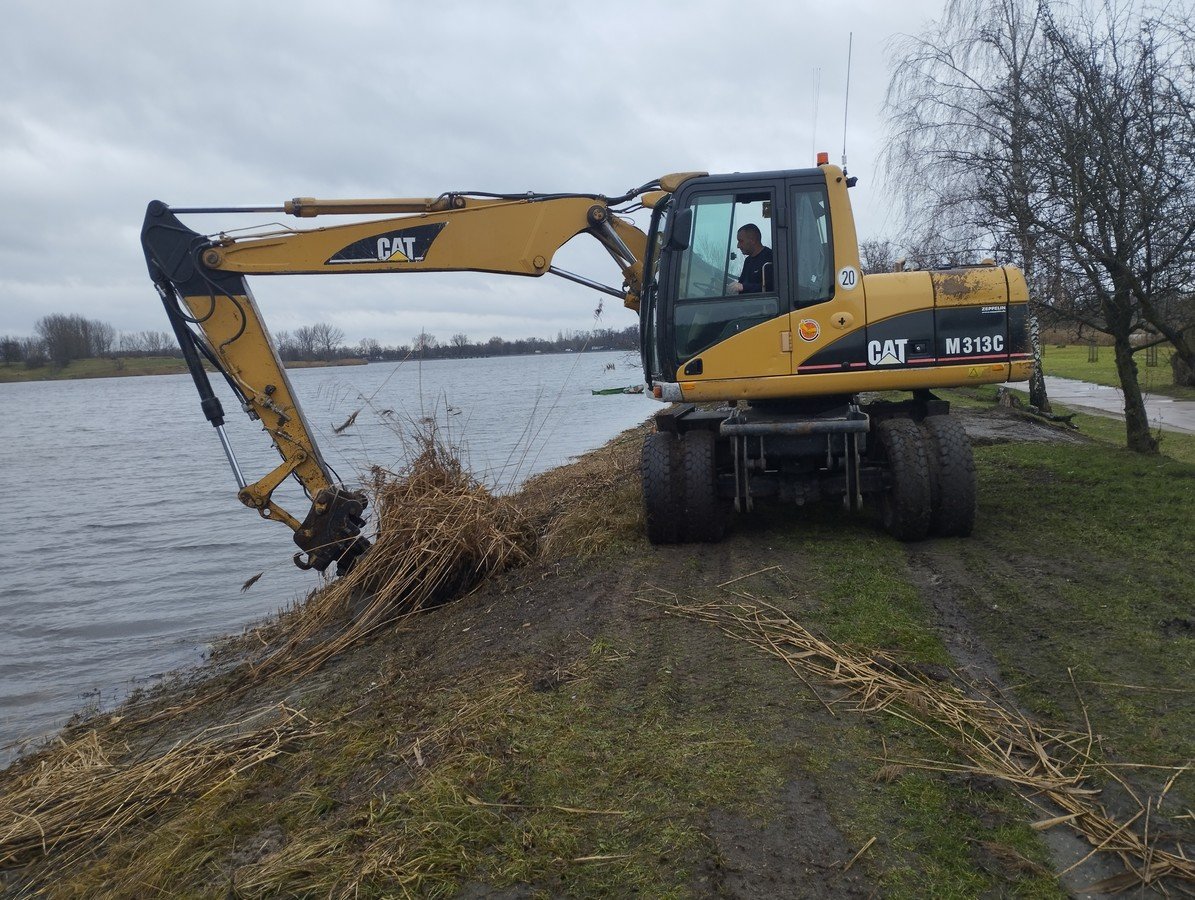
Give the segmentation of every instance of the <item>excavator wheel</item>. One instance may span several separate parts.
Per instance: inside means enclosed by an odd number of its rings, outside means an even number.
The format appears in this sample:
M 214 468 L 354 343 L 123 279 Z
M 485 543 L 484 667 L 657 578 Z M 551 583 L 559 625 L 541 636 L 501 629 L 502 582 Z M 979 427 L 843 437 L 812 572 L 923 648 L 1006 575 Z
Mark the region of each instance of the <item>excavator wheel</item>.
M 930 533 L 946 537 L 965 537 L 970 535 L 975 523 L 977 499 L 977 479 L 970 442 L 963 427 L 957 419 L 948 415 L 927 417 L 921 424 L 926 437 L 926 446 L 931 478 L 931 512 Z
M 927 441 L 917 424 L 906 418 L 895 418 L 880 422 L 876 429 L 880 448 L 888 464 L 889 484 L 882 496 L 881 515 L 884 529 L 899 540 L 916 541 L 924 539 L 929 532 L 932 509 L 930 468 L 927 456 Z
M 715 464 L 715 435 L 711 431 L 700 429 L 686 432 L 681 440 L 684 484 L 684 512 L 682 520 L 682 539 L 693 542 L 715 543 L 721 541 L 725 534 L 726 522 L 726 511 L 717 494 L 717 480 Z
M 680 542 L 683 511 L 681 462 L 682 458 L 680 442 L 673 433 L 657 432 L 647 436 L 642 447 L 641 467 L 643 502 L 647 536 L 652 545 L 673 544 Z

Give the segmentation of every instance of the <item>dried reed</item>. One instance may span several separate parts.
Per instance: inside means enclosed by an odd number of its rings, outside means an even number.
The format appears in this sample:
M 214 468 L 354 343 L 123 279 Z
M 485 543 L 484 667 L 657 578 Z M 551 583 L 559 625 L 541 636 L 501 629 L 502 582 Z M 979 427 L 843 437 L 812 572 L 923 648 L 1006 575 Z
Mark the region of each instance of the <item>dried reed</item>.
M 98 846 L 137 822 L 146 819 L 178 798 L 196 799 L 211 792 L 251 768 L 293 749 L 299 742 L 318 733 L 302 714 L 282 706 L 269 707 L 235 723 L 209 728 L 159 754 L 142 756 L 126 745 L 107 746 L 95 730 L 68 742 L 63 740 L 56 752 L 41 755 L 17 777 L 9 779 L 0 806 L 0 868 L 23 865 L 54 853 L 57 867 L 71 863 L 71 852 Z
M 465 471 L 457 455 L 430 434 L 421 439 L 422 449 L 400 474 L 374 467 L 370 489 L 378 527 L 373 548 L 343 577 L 311 597 L 300 615 L 290 618 L 283 643 L 249 668 L 246 677 L 255 684 L 268 677 L 302 676 L 321 667 L 331 658 L 399 620 L 468 591 L 489 576 L 526 559 L 534 546 L 535 536 L 526 518 L 508 498 L 497 496 Z
M 1068 873 L 1097 852 L 1116 854 L 1127 870 L 1118 880 L 1097 886 L 1101 890 L 1123 890 L 1133 886 L 1169 883 L 1195 883 L 1195 861 L 1185 856 L 1180 845 L 1173 851 L 1160 847 L 1156 832 L 1151 836 L 1147 822 L 1176 778 L 1186 767 L 1179 768 L 1158 798 L 1148 798 L 1128 821 L 1117 823 L 1097 801 L 1100 791 L 1092 786 L 1097 775 L 1116 781 L 1136 796 L 1112 769 L 1092 757 L 1093 737 L 1089 723 L 1084 734 L 1043 729 L 994 692 L 972 688 L 966 693 L 953 685 L 936 682 L 882 654 L 869 654 L 817 637 L 779 609 L 756 598 L 726 589 L 734 597 L 701 603 L 683 599 L 667 591 L 654 588 L 655 595 L 640 598 L 675 615 L 703 621 L 784 661 L 798 677 L 808 676 L 843 692 L 826 707 L 890 714 L 929 732 L 956 747 L 968 762 L 957 764 L 922 759 L 896 760 L 903 766 L 999 778 L 1015 786 L 1029 802 L 1049 811 L 1052 817 L 1036 824 L 1039 831 L 1064 823 L 1080 834 L 1094 849 Z
M 302 677 L 320 669 L 331 659 L 410 616 L 467 592 L 491 575 L 526 560 L 534 551 L 536 536 L 529 517 L 509 498 L 495 495 L 464 469 L 456 452 L 440 442 L 433 428 L 417 436 L 418 451 L 399 474 L 375 466 L 369 488 L 377 526 L 373 546 L 346 576 L 311 594 L 303 605 L 257 633 L 264 645 L 236 672 L 232 683 L 202 685 L 183 703 L 130 718 L 129 725 L 162 721 L 200 708 L 215 700 L 225 702 L 263 683 Z

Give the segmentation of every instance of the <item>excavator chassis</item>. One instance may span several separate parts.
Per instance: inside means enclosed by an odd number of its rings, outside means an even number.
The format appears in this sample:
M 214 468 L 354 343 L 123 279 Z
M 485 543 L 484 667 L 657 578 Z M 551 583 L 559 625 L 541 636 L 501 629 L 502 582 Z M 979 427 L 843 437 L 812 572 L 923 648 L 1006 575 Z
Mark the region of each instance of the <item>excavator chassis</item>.
M 704 409 L 685 404 L 656 414 L 656 432 L 645 440 L 641 462 L 645 516 L 649 539 L 656 544 L 719 541 L 725 533 L 730 512 L 751 512 L 760 499 L 801 506 L 836 499 L 852 512 L 863 510 L 866 501 L 878 507 L 883 528 L 899 540 L 914 541 L 931 536 L 967 536 L 975 522 L 976 479 L 970 444 L 958 419 L 949 415 L 949 405 L 924 391 L 910 401 L 861 404 L 851 397 L 836 407 L 779 410 L 747 407 Z

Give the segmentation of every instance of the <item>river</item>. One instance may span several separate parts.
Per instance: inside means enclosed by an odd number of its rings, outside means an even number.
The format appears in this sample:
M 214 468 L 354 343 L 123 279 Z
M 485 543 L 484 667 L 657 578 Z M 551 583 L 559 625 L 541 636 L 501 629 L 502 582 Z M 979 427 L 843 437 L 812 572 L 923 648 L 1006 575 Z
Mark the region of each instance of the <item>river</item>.
M 9 497 L 0 614 L 6 625 L 0 633 L 0 764 L 12 758 L 22 744 L 53 732 L 77 711 L 108 708 L 129 691 L 201 661 L 209 643 L 289 605 L 319 583 L 318 576 L 294 568 L 290 529 L 263 520 L 235 500 L 236 485 L 215 433 L 203 418 L 188 375 L 0 384 L 0 467 L 13 494 Z M 511 490 L 532 474 L 566 462 L 649 417 L 659 407 L 643 396 L 592 395 L 592 389 L 641 383 L 641 371 L 634 354 L 601 352 L 291 370 L 290 376 L 327 461 L 351 484 L 372 464 L 399 469 L 417 421 L 432 419 L 478 477 L 497 490 Z M 278 464 L 268 439 L 224 391 L 229 435 L 248 479 L 255 480 Z M 307 502 L 292 484 L 281 497 L 282 506 L 303 516 Z M 261 571 L 264 577 L 243 594 L 241 584 Z M 333 433 L 354 411 L 358 417 L 342 434 Z

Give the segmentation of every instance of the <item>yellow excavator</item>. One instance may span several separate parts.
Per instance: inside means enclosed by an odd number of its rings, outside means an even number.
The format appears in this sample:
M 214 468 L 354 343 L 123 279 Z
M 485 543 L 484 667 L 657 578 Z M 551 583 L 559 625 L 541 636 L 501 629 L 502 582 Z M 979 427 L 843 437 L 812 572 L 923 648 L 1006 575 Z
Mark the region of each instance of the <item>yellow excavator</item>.
M 654 544 L 721 540 L 730 510 L 749 511 L 759 498 L 772 497 L 798 505 L 835 497 L 853 511 L 876 499 L 884 527 L 900 540 L 969 535 L 975 521 L 975 471 L 966 434 L 933 389 L 1029 379 L 1031 364 L 1025 334 L 1027 285 L 1018 268 L 991 263 L 931 271 L 863 274 L 848 189 L 854 180 L 821 156 L 814 168 L 719 175 L 693 172 L 669 175 L 620 195 L 451 192 L 428 198 L 345 200 L 293 199 L 280 206 L 172 208 L 159 200 L 149 203 L 141 235 L 147 263 L 201 398 L 201 409 L 218 432 L 244 504 L 294 530 L 297 566 L 323 571 L 334 562 L 342 573 L 365 551 L 365 494 L 336 483 L 314 439 L 246 279 L 250 275 L 475 271 L 536 277 L 551 273 L 618 297 L 639 316 L 645 394 L 665 403 L 641 452 L 646 533 Z M 223 429 L 224 415 L 203 363 L 222 374 L 250 417 L 259 420 L 281 456 L 280 466 L 251 483 L 243 474 Z M 246 234 L 200 233 L 182 224 L 179 216 L 279 212 L 302 218 L 343 215 L 372 219 L 305 230 L 276 226 Z M 622 274 L 620 286 L 605 285 L 554 266 L 556 250 L 583 232 L 601 243 Z M 299 480 L 312 504 L 302 520 L 274 503 L 273 492 L 288 476 Z M 861 393 L 907 391 L 907 399 L 861 402 Z M 650 209 L 646 234 L 628 217 Z

